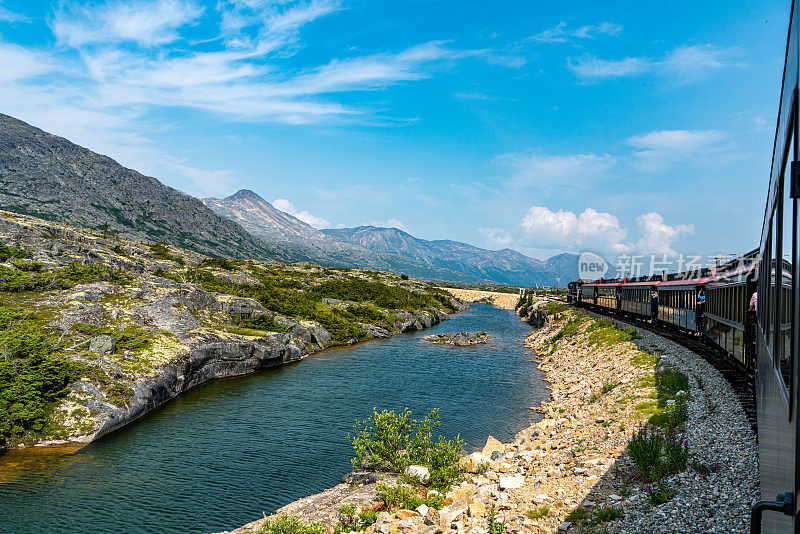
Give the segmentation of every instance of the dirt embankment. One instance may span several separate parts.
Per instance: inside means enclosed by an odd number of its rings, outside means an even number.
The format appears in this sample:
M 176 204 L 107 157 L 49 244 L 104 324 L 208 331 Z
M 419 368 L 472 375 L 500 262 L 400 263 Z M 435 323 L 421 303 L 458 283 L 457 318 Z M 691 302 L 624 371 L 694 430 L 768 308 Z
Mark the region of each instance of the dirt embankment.
M 441 289 L 448 291 L 457 298 L 469 302 L 483 302 L 491 304 L 507 310 L 515 310 L 516 306 L 519 301 L 519 294 L 462 289 L 442 287 Z

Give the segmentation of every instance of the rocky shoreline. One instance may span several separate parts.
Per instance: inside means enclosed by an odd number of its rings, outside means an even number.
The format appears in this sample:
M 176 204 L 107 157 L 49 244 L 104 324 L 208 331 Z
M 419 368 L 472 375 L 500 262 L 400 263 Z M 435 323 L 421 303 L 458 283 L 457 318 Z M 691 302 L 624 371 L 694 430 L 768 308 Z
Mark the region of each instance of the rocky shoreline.
M 455 346 L 469 346 L 488 343 L 490 336 L 485 332 L 472 333 L 468 332 L 460 332 L 456 333 L 446 333 L 422 337 L 425 341 L 436 344 Z
M 747 532 L 749 507 L 758 497 L 756 442 L 743 411 L 729 385 L 713 367 L 691 351 L 644 330 L 612 328 L 610 321 L 595 323 L 594 317 L 582 322 L 573 319 L 582 311 L 568 310 L 529 336 L 524 344 L 541 356 L 536 362 L 550 383 L 552 398 L 537 408 L 544 418 L 518 433 L 512 443 L 503 444 L 490 437 L 484 449 L 461 460 L 468 473 L 464 480 L 444 496 L 444 507 L 437 511 L 426 507 L 378 513 L 376 523 L 364 529 L 365 534 L 421 532 L 428 534 L 485 534 L 500 523 L 508 533 L 581 532 L 657 533 L 689 532 Z M 688 419 L 684 436 L 689 455 L 686 468 L 663 478 L 658 486 L 670 489 L 663 503 L 653 498 L 654 484 L 645 483 L 631 460 L 626 444 L 658 410 L 653 379 L 657 365 L 669 367 L 689 376 Z M 376 492 L 377 474 L 352 475 L 335 488 L 284 506 L 273 517 L 290 513 L 305 522 L 318 522 L 330 529 L 338 524 L 341 506 L 352 504 L 359 510 L 380 510 L 382 503 Z M 231 534 L 258 533 L 268 519 L 262 519 L 234 530 Z M 394 484 L 396 477 L 383 475 L 383 483 Z

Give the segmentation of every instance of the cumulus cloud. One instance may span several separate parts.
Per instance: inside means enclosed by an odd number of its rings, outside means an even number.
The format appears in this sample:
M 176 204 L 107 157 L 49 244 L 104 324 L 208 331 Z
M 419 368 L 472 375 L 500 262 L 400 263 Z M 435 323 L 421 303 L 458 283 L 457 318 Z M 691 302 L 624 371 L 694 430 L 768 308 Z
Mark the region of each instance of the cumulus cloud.
M 523 218 L 520 224 L 529 242 L 537 248 L 553 248 L 560 247 L 566 249 L 574 250 L 582 248 L 593 247 L 597 250 L 612 250 L 616 252 L 622 252 L 626 248 L 620 243 L 627 235 L 627 231 L 620 226 L 620 222 L 617 217 L 609 213 L 599 212 L 592 208 L 588 208 L 579 214 L 569 211 L 560 210 L 555 212 L 546 207 L 540 206 L 532 206 Z
M 673 255 L 677 252 L 672 248 L 673 243 L 682 236 L 686 235 L 690 235 L 694 233 L 694 225 L 679 225 L 671 226 L 666 224 L 662 216 L 654 212 L 650 212 L 637 217 L 636 221 L 640 231 L 640 236 L 633 248 L 636 252 L 646 254 L 660 254 Z
M 582 186 L 596 181 L 605 176 L 610 169 L 617 163 L 617 158 L 607 154 L 584 154 L 546 155 L 535 153 L 518 153 L 498 156 L 497 161 L 513 168 L 512 182 L 519 186 L 535 186 L 547 188 L 551 187 Z
M 508 231 L 500 228 L 482 228 L 484 227 L 478 229 L 478 233 L 483 237 L 485 243 L 492 248 L 505 248 L 511 245 L 514 239 Z
M 535 42 L 551 44 L 558 44 L 567 42 L 576 39 L 591 39 L 601 35 L 614 36 L 618 36 L 622 31 L 623 27 L 618 24 L 606 22 L 590 25 L 585 25 L 575 29 L 569 29 L 567 23 L 563 21 L 553 27 L 545 30 L 527 39 Z
M 278 209 L 293 216 L 311 226 L 318 229 L 331 227 L 331 223 L 324 218 L 313 215 L 306 210 L 300 210 L 295 207 L 291 201 L 281 198 L 274 200 L 272 204 Z
M 543 206 L 532 206 L 520 222 L 524 235 L 525 244 L 534 248 L 570 250 L 576 252 L 588 250 L 605 254 L 675 254 L 674 245 L 681 237 L 693 234 L 694 226 L 690 224 L 668 225 L 660 214 L 653 212 L 640 215 L 636 220 L 637 226 L 636 236 L 628 240 L 630 231 L 622 226 L 619 220 L 615 215 L 589 208 L 580 213 L 562 210 L 553 211 Z

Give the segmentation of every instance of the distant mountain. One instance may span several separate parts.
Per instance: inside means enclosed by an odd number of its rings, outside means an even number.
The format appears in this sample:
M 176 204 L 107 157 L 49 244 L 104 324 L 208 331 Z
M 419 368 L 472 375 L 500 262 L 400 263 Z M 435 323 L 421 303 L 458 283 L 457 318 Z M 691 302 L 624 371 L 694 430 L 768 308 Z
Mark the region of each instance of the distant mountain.
M 208 255 L 234 257 L 273 258 L 277 256 L 266 243 L 252 236 L 237 224 L 216 214 L 197 199 L 163 184 L 156 179 L 123 167 L 109 157 L 98 154 L 9 116 L 0 114 L 0 209 L 36 216 L 41 218 L 99 230 L 107 224 L 109 230 L 116 231 L 129 238 L 156 241 L 161 240 Z
M 322 230 L 327 234 L 362 246 L 378 253 L 395 265 L 406 263 L 406 274 L 416 277 L 439 279 L 460 282 L 480 282 L 489 281 L 521 286 L 544 285 L 562 285 L 575 276 L 577 270 L 571 266 L 571 257 L 577 265 L 577 255 L 562 254 L 544 262 L 524 255 L 511 249 L 491 251 L 460 242 L 449 240 L 426 240 L 417 238 L 399 229 L 363 226 L 355 228 Z
M 251 234 L 261 239 L 270 247 L 281 251 L 281 256 L 288 261 L 312 261 L 332 267 L 357 267 L 378 270 L 392 270 L 392 266 L 375 253 L 359 245 L 329 236 L 291 215 L 281 211 L 252 191 L 243 189 L 224 199 L 208 198 L 202 200 L 205 205 L 220 215 L 238 223 Z

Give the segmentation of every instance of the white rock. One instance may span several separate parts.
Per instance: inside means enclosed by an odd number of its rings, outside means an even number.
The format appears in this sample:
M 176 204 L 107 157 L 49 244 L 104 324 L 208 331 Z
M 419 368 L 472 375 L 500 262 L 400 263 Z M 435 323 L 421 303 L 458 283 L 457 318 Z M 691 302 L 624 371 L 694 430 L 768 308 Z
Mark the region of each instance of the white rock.
M 410 465 L 405 469 L 404 473 L 408 476 L 414 478 L 418 480 L 423 484 L 427 484 L 430 480 L 430 472 L 428 468 L 424 466 L 416 465 Z
M 416 508 L 416 510 L 420 515 L 424 517 L 427 515 L 429 508 L 426 504 L 421 504 L 420 506 Z
M 538 503 L 536 504 L 541 504 L 552 499 L 550 497 L 547 493 L 541 493 L 543 494 L 536 495 L 534 498 L 534 502 Z
M 525 477 L 521 475 L 510 475 L 508 476 L 500 476 L 498 486 L 500 490 L 504 490 L 513 489 L 519 488 L 523 486 L 525 481 Z
M 559 525 L 558 530 L 562 532 L 566 532 L 567 531 L 571 528 L 572 524 L 571 522 L 567 521 L 566 521 Z

